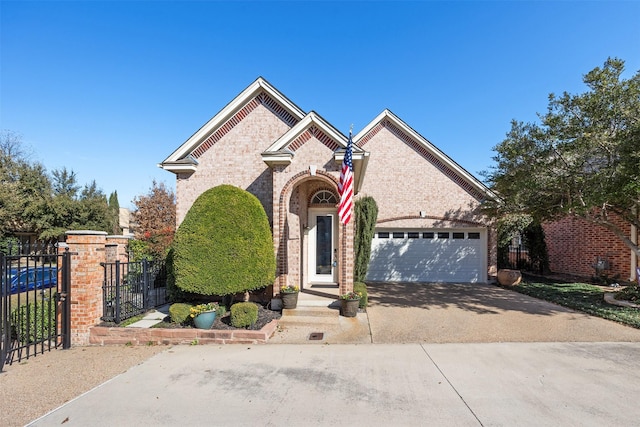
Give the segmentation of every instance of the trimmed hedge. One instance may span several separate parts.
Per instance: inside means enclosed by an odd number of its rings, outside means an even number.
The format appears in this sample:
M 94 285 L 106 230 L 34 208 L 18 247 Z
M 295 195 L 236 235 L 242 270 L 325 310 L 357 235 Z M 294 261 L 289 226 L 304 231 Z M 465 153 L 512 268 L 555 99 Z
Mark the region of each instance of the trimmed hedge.
M 267 216 L 261 203 L 254 195 L 242 189 L 229 185 L 221 185 L 208 190 L 198 197 L 190 209 L 176 232 L 172 252 L 172 265 L 169 281 L 182 291 L 203 295 L 215 295 L 224 296 L 264 288 L 274 282 L 276 266 L 271 230 Z
M 169 312 L 172 322 L 180 324 L 185 323 L 189 318 L 191 306 L 193 305 L 185 303 L 174 303 L 169 308 Z
M 363 309 L 367 309 L 366 308 L 368 304 L 368 293 L 367 288 L 365 283 L 361 282 L 355 282 L 354 285 L 354 292 L 359 292 L 361 295 L 360 303 L 359 304 L 359 308 Z
M 258 307 L 255 303 L 247 302 L 240 302 L 242 303 L 237 303 L 231 306 L 230 313 L 230 318 L 232 326 L 240 328 L 248 327 L 255 324 L 258 319 Z

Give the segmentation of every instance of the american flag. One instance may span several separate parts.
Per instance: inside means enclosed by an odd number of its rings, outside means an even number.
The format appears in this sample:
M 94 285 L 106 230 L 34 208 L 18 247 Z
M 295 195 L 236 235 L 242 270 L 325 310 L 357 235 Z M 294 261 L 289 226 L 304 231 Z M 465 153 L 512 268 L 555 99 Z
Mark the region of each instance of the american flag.
M 346 225 L 351 218 L 353 205 L 353 173 L 352 150 L 352 136 L 350 131 L 347 147 L 342 164 L 339 186 L 340 201 L 339 210 L 339 216 L 342 223 Z

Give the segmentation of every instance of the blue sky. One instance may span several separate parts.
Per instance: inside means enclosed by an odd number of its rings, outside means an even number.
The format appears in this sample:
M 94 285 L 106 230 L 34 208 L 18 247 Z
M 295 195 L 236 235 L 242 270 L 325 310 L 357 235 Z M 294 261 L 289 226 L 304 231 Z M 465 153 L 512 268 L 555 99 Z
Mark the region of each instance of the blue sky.
M 583 92 L 582 76 L 612 56 L 626 60 L 626 77 L 640 69 L 640 2 L 596 1 L 403 2 L 363 1 L 344 2 L 98 1 L 0 1 L 0 127 L 20 134 L 36 160 L 51 170 L 65 167 L 76 171 L 80 185 L 94 181 L 107 195 L 116 189 L 121 206 L 130 207 L 133 197 L 149 192 L 153 178 L 174 188 L 174 175 L 156 166 L 260 75 L 305 111 L 315 111 L 347 135 L 351 123 L 356 134 L 386 107 L 474 175 L 491 166 L 492 148 L 504 138 L 512 119 L 532 121 L 547 108 L 548 93 Z

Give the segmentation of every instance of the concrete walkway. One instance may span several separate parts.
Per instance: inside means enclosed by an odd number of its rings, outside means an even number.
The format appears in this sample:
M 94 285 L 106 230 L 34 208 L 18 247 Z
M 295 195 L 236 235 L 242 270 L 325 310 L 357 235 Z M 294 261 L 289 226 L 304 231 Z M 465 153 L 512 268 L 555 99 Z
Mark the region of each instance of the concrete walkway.
M 170 348 L 30 424 L 34 426 L 172 426 L 179 425 L 202 426 L 222 425 L 245 426 L 365 426 L 388 425 L 417 426 L 636 426 L 640 417 L 640 406 L 633 404 L 640 382 L 640 343 L 494 343 L 490 344 L 273 345 L 181 346 Z

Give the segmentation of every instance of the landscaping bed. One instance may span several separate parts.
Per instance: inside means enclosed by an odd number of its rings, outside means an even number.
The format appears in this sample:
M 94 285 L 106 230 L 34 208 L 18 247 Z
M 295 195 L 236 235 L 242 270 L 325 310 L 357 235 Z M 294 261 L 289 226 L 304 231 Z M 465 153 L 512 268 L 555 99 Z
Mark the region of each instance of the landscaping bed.
M 605 292 L 615 292 L 616 288 L 609 288 L 579 281 L 566 281 L 562 279 L 528 275 L 524 273 L 523 280 L 519 285 L 505 288 L 511 290 L 593 315 L 637 328 L 640 328 L 640 310 L 636 308 L 613 305 L 606 302 L 604 296 Z
M 122 327 L 112 323 L 104 322 L 90 329 L 90 344 L 97 345 L 172 345 L 187 344 L 191 345 L 210 344 L 265 344 L 275 332 L 281 313 L 259 306 L 257 323 L 247 328 L 236 328 L 231 325 L 229 312 L 216 319 L 211 329 L 205 330 L 196 328 L 191 325 L 180 324 L 171 322 L 168 316 L 165 320 L 150 328 L 142 328 Z

